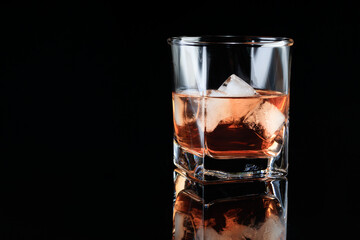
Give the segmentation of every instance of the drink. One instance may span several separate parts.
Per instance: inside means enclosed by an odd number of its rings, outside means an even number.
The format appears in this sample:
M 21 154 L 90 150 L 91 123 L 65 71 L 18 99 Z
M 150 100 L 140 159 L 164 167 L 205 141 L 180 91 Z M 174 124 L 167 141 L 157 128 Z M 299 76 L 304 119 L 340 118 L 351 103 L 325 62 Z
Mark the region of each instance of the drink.
M 174 84 L 172 97 L 173 103 L 174 137 L 173 160 L 175 165 L 200 180 L 249 178 L 267 176 L 281 176 L 287 174 L 288 164 L 288 120 L 290 81 L 290 67 L 292 39 L 286 38 L 235 36 L 203 36 L 187 37 L 173 37 L 167 40 L 171 46 L 174 75 Z
M 246 158 L 250 157 L 255 158 L 275 156 L 279 153 L 283 144 L 288 112 L 289 100 L 288 95 L 279 92 L 267 90 L 256 90 L 257 95 L 245 97 L 227 97 L 211 96 L 211 89 L 203 96 L 192 92 L 188 93 L 173 93 L 173 103 L 175 136 L 179 145 L 188 151 L 196 155 L 201 156 L 206 155 L 218 159 Z

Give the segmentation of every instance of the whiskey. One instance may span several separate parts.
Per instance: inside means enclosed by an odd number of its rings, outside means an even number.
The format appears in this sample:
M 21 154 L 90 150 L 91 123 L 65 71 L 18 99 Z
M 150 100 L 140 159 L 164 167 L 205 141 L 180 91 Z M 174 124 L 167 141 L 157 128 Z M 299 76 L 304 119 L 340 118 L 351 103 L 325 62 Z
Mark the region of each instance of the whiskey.
M 255 158 L 272 156 L 276 156 L 280 151 L 283 143 L 288 115 L 289 100 L 288 95 L 276 91 L 264 90 L 256 90 L 257 95 L 245 97 L 234 97 L 212 96 L 211 91 L 213 90 L 209 90 L 204 94 L 194 92 L 173 93 L 173 106 L 175 137 L 178 143 L 185 149 L 190 152 L 199 156 L 207 155 L 211 157 L 220 159 L 243 158 L 251 157 Z

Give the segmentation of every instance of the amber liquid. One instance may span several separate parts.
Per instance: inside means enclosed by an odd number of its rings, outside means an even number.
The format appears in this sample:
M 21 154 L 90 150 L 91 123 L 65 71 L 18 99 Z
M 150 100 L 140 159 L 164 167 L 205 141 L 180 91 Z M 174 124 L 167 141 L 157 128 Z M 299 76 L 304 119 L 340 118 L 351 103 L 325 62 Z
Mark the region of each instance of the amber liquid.
M 261 157 L 276 156 L 280 151 L 283 143 L 288 113 L 289 100 L 288 95 L 279 92 L 266 90 L 257 90 L 258 95 L 247 97 L 214 97 L 190 95 L 173 93 L 173 106 L 175 137 L 177 141 L 183 148 L 192 153 L 201 156 L 205 154 L 214 158 L 230 158 Z M 268 111 L 263 113 L 260 111 Z

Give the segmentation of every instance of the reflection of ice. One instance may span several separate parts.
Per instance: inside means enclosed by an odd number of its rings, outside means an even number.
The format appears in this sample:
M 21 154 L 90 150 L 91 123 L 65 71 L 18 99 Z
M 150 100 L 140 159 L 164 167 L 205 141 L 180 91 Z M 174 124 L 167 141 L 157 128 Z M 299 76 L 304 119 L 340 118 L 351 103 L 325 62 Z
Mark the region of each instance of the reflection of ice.
M 268 102 L 264 101 L 260 104 L 246 116 L 244 120 L 244 124 L 248 126 L 251 129 L 255 131 L 259 134 L 265 139 L 271 138 L 278 129 L 283 125 L 285 121 L 285 117 L 283 113 L 276 107 L 272 104 Z
M 177 212 L 175 213 L 174 226 L 174 240 L 180 240 L 187 239 L 191 240 L 194 239 L 194 235 L 195 231 L 194 226 L 192 222 L 191 216 L 188 215 L 183 213 Z
M 230 227 L 226 228 L 222 231 L 217 232 L 214 228 L 210 227 L 200 228 L 197 232 L 197 236 L 196 240 L 204 240 L 202 239 L 211 240 L 241 240 L 245 239 L 258 240 L 277 240 L 284 239 L 285 235 L 285 228 L 278 217 L 274 216 L 270 216 L 259 228 L 251 227 L 246 225 L 230 223 L 231 225 Z M 228 225 L 227 221 L 224 225 Z

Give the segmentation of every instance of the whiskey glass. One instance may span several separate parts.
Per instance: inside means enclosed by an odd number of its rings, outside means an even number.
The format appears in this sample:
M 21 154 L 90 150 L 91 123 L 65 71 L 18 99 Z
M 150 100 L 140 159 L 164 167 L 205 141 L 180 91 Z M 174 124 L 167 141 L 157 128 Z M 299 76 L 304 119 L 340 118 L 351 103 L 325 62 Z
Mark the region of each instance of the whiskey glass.
M 292 38 L 278 37 L 232 36 L 186 36 L 169 38 L 168 42 L 171 47 L 174 78 L 172 96 L 174 131 L 174 152 L 173 156 L 174 164 L 198 179 L 226 179 L 268 176 L 282 176 L 287 174 L 288 164 L 289 104 L 291 48 L 293 42 Z

